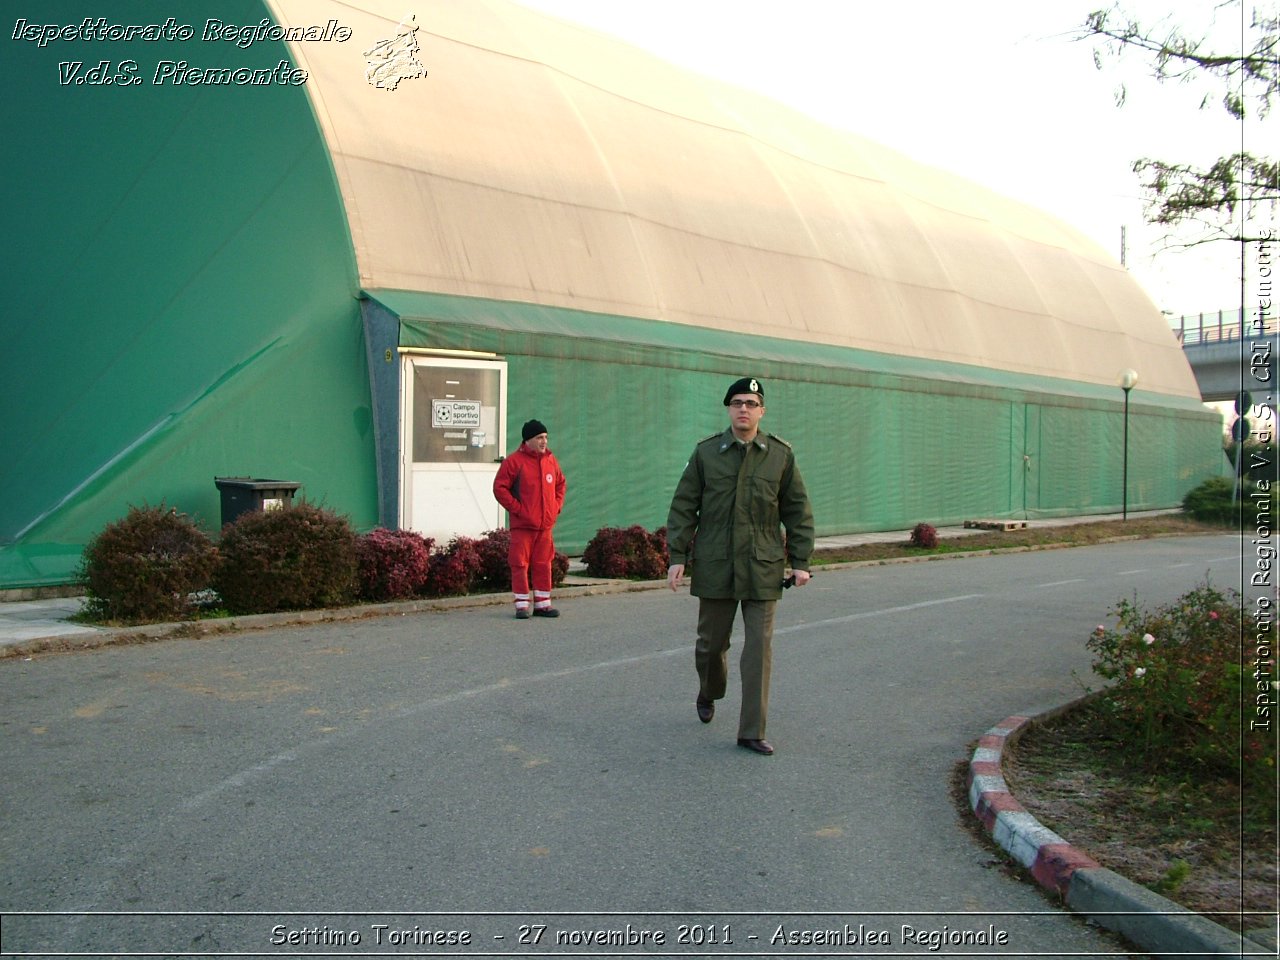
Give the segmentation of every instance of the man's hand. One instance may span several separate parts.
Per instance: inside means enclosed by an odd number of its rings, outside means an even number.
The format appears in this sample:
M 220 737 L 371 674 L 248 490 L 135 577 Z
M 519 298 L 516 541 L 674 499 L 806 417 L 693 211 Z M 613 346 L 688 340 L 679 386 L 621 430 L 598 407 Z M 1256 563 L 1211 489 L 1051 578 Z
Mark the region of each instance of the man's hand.
M 797 570 L 793 570 L 793 574 L 796 586 L 803 586 L 811 579 L 811 575 L 809 571 Z
M 683 564 L 674 564 L 669 567 L 667 580 L 669 586 L 674 593 L 682 584 L 685 568 Z

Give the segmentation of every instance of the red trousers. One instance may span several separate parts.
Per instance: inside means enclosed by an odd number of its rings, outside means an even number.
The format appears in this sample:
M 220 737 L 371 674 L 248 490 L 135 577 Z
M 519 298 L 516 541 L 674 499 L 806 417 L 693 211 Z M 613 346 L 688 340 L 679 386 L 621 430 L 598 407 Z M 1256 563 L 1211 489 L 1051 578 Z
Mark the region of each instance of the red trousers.
M 512 589 L 518 603 L 522 599 L 527 603 L 531 584 L 539 600 L 549 599 L 552 586 L 552 565 L 555 549 L 551 530 L 512 529 L 508 556 L 512 577 Z

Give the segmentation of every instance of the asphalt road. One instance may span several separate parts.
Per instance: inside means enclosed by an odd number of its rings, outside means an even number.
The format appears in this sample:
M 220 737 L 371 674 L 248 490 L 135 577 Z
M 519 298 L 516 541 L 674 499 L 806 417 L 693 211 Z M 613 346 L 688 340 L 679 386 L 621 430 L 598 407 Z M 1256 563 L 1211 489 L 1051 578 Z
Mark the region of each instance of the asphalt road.
M 0 661 L 0 904 L 4 953 L 156 952 L 171 955 L 313 955 L 844 956 L 898 955 L 1129 956 L 1113 939 L 1058 909 L 1031 884 L 1008 876 L 989 847 L 974 839 L 948 792 L 951 772 L 988 728 L 1011 714 L 1040 712 L 1079 696 L 1090 681 L 1086 637 L 1123 596 L 1150 606 L 1170 601 L 1206 578 L 1226 587 L 1238 582 L 1240 543 L 1224 535 L 821 572 L 808 587 L 787 591 L 778 614 L 769 737 L 779 752 L 764 758 L 735 747 L 738 671 L 712 725 L 697 722 L 692 647 L 696 599 L 662 590 L 563 600 L 561 620 L 514 621 L 506 607 L 484 607 Z M 783 945 L 777 929 L 804 939 L 840 931 L 839 946 Z M 466 930 L 470 943 L 441 944 L 436 932 Z

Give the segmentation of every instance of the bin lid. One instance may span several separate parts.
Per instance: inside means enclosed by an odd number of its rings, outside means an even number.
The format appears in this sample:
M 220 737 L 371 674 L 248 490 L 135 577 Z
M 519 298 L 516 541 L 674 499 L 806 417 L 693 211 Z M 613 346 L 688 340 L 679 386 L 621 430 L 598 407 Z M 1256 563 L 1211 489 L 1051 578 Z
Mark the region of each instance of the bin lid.
M 255 490 L 284 489 L 295 490 L 301 486 L 300 482 L 283 481 L 268 479 L 245 477 L 214 477 L 215 484 L 219 489 L 228 488 Z

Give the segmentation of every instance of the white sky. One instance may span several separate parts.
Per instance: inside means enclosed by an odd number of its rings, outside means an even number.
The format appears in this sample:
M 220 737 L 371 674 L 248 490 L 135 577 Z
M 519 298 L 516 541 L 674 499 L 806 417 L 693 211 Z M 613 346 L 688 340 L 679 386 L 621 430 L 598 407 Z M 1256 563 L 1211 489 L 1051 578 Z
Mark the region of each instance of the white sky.
M 519 3 L 621 38 L 669 61 L 767 95 L 834 126 L 850 130 L 928 163 L 983 183 L 1067 221 L 1120 259 L 1121 226 L 1127 227 L 1127 265 L 1158 306 L 1175 315 L 1231 309 L 1241 302 L 1239 245 L 1222 242 L 1183 251 L 1161 252 L 1162 235 L 1143 221 L 1140 185 L 1131 162 L 1145 156 L 1171 161 L 1205 163 L 1239 149 L 1243 136 L 1254 152 L 1274 151 L 1280 132 L 1270 119 L 1265 147 L 1258 120 L 1243 127 L 1222 111 L 1219 87 L 1154 83 L 1145 62 L 1133 55 L 1095 69 L 1091 43 L 1071 41 L 1088 14 L 1109 0 L 980 0 L 968 4 L 950 0 L 877 0 L 530 0 Z M 1157 11 L 1151 21 L 1210 29 L 1213 0 L 1133 0 L 1129 9 Z M 1237 6 L 1221 13 L 1216 35 L 1239 45 L 1241 15 Z M 1128 92 L 1126 107 L 1117 108 L 1114 94 L 1123 81 Z M 1213 94 L 1210 109 L 1198 110 L 1204 92 Z

